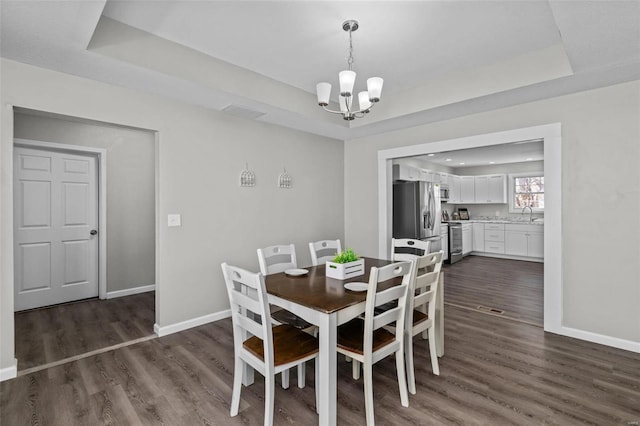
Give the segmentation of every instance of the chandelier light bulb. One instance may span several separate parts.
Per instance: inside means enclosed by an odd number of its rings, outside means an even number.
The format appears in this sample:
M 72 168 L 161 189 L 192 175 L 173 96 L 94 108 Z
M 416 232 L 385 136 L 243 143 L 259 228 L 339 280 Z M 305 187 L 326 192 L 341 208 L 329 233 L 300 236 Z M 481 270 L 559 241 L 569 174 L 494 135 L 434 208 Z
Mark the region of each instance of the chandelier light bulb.
M 369 95 L 369 98 L 372 103 L 378 102 L 380 100 L 383 83 L 383 79 L 379 77 L 372 77 L 367 80 L 367 87 Z
M 327 82 L 321 82 L 316 85 L 317 96 L 318 100 L 318 104 L 321 106 L 327 106 L 329 103 L 331 88 L 331 84 Z
M 368 113 L 369 108 L 371 108 L 372 104 L 369 99 L 370 97 L 368 92 L 366 91 L 362 91 L 358 93 L 359 105 L 360 110 L 364 110 L 365 113 Z

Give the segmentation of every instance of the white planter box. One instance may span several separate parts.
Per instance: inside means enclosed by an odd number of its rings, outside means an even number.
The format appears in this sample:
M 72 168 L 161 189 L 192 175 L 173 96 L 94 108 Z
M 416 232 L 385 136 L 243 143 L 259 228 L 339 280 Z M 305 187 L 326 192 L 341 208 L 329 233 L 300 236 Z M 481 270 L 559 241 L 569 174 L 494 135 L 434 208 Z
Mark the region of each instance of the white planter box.
M 356 261 L 343 264 L 336 263 L 328 261 L 326 263 L 326 276 L 332 278 L 342 280 L 363 275 L 364 275 L 364 259 L 360 259 Z

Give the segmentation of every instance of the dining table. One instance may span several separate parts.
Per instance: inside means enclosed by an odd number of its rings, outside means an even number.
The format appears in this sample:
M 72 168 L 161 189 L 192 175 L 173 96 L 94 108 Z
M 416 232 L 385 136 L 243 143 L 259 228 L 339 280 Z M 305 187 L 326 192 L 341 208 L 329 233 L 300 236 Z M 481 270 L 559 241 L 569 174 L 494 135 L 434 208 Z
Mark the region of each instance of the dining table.
M 364 257 L 365 263 L 365 274 L 344 280 L 327 277 L 325 273 L 325 265 L 307 267 L 308 273 L 296 276 L 280 273 L 272 274 L 265 277 L 265 282 L 269 303 L 284 308 L 318 327 L 319 351 L 318 367 L 319 371 L 317 384 L 319 425 L 335 425 L 337 421 L 337 327 L 364 313 L 367 291 L 358 292 L 345 289 L 345 284 L 349 282 L 368 282 L 371 268 L 384 266 L 394 262 L 387 260 Z M 443 273 L 441 273 L 436 298 L 436 315 L 435 322 L 437 355 L 441 358 L 444 354 L 443 323 Z M 394 280 L 378 284 L 378 290 L 383 290 L 397 284 Z M 250 376 L 246 381 L 253 381 Z

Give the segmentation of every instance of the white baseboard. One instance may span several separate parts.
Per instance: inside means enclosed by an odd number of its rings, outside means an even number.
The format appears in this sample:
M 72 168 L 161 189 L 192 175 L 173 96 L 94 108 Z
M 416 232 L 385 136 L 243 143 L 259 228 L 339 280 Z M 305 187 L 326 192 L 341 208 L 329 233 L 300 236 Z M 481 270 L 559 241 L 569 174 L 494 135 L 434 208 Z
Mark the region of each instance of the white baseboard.
M 17 377 L 17 359 L 14 358 L 13 365 L 3 368 L 0 369 L 0 382 L 3 381 L 11 379 Z
M 559 329 L 551 332 L 561 335 L 608 346 L 633 352 L 640 353 L 640 342 L 622 339 L 581 330 L 563 326 Z
M 154 332 L 160 337 L 164 336 L 192 328 L 223 319 L 229 318 L 231 315 L 230 309 L 195 318 L 170 325 L 166 326 L 160 326 L 158 323 L 154 324 Z
M 132 288 L 114 291 L 108 292 L 106 294 L 106 299 L 110 299 L 120 297 L 133 295 L 142 293 L 146 292 L 155 291 L 155 284 L 151 284 L 153 285 L 149 285 Z

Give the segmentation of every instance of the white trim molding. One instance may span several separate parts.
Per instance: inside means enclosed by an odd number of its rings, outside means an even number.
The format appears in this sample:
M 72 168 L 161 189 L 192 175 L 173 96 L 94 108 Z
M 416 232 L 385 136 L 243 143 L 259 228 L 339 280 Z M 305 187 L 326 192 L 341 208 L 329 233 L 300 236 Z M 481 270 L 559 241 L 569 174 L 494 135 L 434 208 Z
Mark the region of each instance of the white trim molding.
M 8 380 L 17 377 L 17 359 L 14 358 L 13 363 L 13 364 L 7 367 L 3 368 L 0 369 L 0 382 Z
M 166 326 L 160 326 L 158 323 L 154 324 L 154 331 L 157 336 L 161 337 L 188 329 L 224 319 L 231 317 L 231 309 L 226 310 L 214 313 L 191 319 Z
M 553 333 L 590 342 L 604 345 L 637 353 L 640 353 L 640 342 L 622 339 L 591 332 L 568 327 L 562 327 L 559 332 L 555 332 Z
M 142 286 L 120 290 L 112 291 L 106 293 L 106 299 L 111 299 L 120 297 L 133 295 L 148 292 L 155 291 L 155 284 L 150 285 Z
M 497 145 L 514 142 L 534 140 L 543 140 L 544 148 L 545 201 L 544 252 L 544 330 L 558 334 L 566 335 L 562 325 L 562 298 L 563 280 L 562 267 L 563 263 L 562 250 L 562 211 L 561 207 L 562 193 L 561 152 L 561 123 L 543 125 L 441 141 L 382 150 L 378 152 L 378 166 L 379 258 L 386 258 L 389 252 L 392 233 L 392 159 L 446 151 Z

